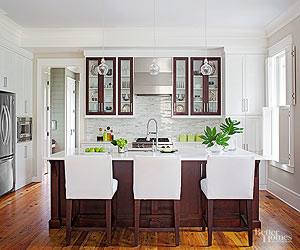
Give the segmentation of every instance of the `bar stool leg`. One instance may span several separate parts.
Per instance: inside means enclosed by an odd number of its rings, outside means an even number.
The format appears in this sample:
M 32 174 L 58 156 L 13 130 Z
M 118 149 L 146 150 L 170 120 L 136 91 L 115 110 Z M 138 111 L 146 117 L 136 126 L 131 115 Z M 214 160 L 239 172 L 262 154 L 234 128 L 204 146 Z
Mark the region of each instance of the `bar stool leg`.
M 111 245 L 111 200 L 106 200 L 106 224 L 107 240 L 107 244 L 110 245 Z
M 174 200 L 174 213 L 175 235 L 175 242 L 176 246 L 178 246 L 180 242 L 179 226 L 180 224 L 180 201 L 178 200 Z
M 70 245 L 71 239 L 72 224 L 71 226 L 72 219 L 72 201 L 71 199 L 67 199 L 66 202 L 66 244 L 67 246 Z
M 205 232 L 205 227 L 204 214 L 205 210 L 203 208 L 203 197 L 202 190 L 200 190 L 200 202 L 199 207 L 200 219 L 200 223 L 201 231 L 204 232 Z
M 139 244 L 139 228 L 140 212 L 140 200 L 135 200 L 134 210 L 135 210 L 134 214 L 135 222 L 135 227 L 134 238 L 135 246 L 138 246 Z
M 213 221 L 213 200 L 208 199 L 207 217 L 208 231 L 208 246 L 211 246 L 212 244 L 212 237 Z
M 252 216 L 252 200 L 247 200 L 247 214 L 248 230 L 248 240 L 249 246 L 252 246 L 253 244 L 253 232 L 252 219 L 253 221 Z

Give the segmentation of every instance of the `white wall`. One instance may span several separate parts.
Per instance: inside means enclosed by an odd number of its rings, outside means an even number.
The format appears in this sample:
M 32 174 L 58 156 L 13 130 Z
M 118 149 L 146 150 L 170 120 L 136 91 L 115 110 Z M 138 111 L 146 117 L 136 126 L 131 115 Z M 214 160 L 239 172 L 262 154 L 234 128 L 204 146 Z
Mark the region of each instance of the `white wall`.
M 295 108 L 295 118 L 294 116 L 295 129 L 294 133 L 295 139 L 295 173 L 292 174 L 272 166 L 269 166 L 268 173 L 268 189 L 276 195 L 290 204 L 299 210 L 300 210 L 300 148 L 300 126 L 299 128 L 300 120 L 300 89 L 299 87 L 296 88 L 297 102 Z M 297 67 L 296 75 L 297 73 L 297 84 L 299 84 L 300 78 L 300 31 L 300 15 L 299 17 L 275 33 L 268 39 L 268 45 L 269 47 L 275 44 L 288 35 L 292 34 L 294 42 L 296 46 L 297 50 L 296 63 Z

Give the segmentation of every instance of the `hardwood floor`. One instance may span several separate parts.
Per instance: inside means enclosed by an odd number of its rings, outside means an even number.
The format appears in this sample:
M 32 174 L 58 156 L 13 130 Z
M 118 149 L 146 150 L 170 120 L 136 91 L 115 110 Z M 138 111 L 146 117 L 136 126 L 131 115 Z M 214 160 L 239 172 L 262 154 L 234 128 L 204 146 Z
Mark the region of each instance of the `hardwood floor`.
M 31 184 L 19 190 L 0 199 L 0 249 L 18 250 L 27 249 L 105 249 L 106 236 L 104 232 L 72 232 L 71 246 L 65 248 L 65 228 L 48 230 L 48 221 L 50 217 L 50 206 L 48 182 L 46 179 L 43 183 Z M 225 233 L 217 232 L 213 234 L 213 247 L 206 247 L 207 241 L 207 232 L 202 232 L 181 230 L 180 235 L 181 240 L 180 249 L 266 249 L 274 250 L 279 249 L 300 249 L 300 213 L 294 210 L 270 194 L 264 191 L 260 193 L 260 213 L 262 224 L 262 230 L 254 232 L 254 244 L 252 248 L 248 247 L 247 242 L 247 232 L 235 233 L 227 232 Z M 174 233 L 149 233 L 143 232 L 140 236 L 141 249 L 154 249 L 161 250 L 174 248 Z M 112 246 L 106 249 L 125 249 L 130 248 L 133 243 L 133 230 L 117 228 L 113 231 Z

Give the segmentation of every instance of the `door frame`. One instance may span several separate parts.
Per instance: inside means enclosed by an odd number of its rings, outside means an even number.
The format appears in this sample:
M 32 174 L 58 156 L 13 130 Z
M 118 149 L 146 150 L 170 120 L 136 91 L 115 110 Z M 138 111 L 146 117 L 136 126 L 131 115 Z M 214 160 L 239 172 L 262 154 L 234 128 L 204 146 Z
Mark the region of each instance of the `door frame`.
M 68 103 L 69 99 L 69 94 L 68 92 L 69 88 L 68 84 L 69 84 L 68 80 L 74 81 L 75 87 L 75 91 L 76 89 L 76 79 L 74 79 L 68 76 L 66 76 L 65 85 L 65 150 L 69 150 L 68 140 L 69 135 L 68 126 L 69 121 L 68 119 L 69 107 Z M 76 93 L 74 93 L 75 97 L 75 112 L 77 112 L 76 107 Z M 75 116 L 75 127 L 76 129 L 76 114 Z M 75 137 L 77 137 L 77 131 L 75 130 Z M 75 148 L 76 146 L 76 138 L 75 140 Z
M 83 138 L 84 124 L 83 120 L 85 107 L 82 95 L 85 89 L 85 58 L 37 58 L 36 77 L 36 103 L 35 108 L 36 112 L 36 119 L 34 122 L 35 128 L 33 132 L 33 136 L 34 146 L 34 152 L 36 152 L 33 159 L 34 163 L 34 167 L 36 170 L 36 175 L 32 179 L 33 182 L 41 182 L 43 178 L 43 171 L 44 163 L 46 156 L 44 155 L 45 151 L 45 146 L 48 146 L 45 142 L 46 130 L 47 126 L 45 116 L 46 104 L 45 91 L 45 87 L 42 81 L 42 69 L 49 67 L 54 68 L 65 68 L 70 66 L 74 66 L 79 67 L 80 71 L 79 90 L 78 107 L 80 107 L 76 111 L 79 118 L 79 125 L 77 129 L 76 139 L 79 143 L 81 138 Z

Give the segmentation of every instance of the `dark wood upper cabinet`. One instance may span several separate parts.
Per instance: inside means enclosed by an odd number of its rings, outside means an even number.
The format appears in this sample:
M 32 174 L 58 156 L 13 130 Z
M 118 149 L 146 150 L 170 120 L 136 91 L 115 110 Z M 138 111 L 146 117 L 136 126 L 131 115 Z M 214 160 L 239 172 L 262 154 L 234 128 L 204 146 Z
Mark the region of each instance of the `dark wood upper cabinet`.
M 108 66 L 108 71 L 105 76 L 99 75 L 95 67 L 100 64 L 101 58 L 86 58 L 86 115 L 116 115 L 116 58 L 110 57 L 106 57 L 105 61 Z
M 118 114 L 121 115 L 133 115 L 133 58 L 131 57 L 119 57 L 118 60 Z
M 191 57 L 191 74 L 190 72 L 191 79 L 191 97 L 190 99 L 191 115 L 221 115 L 221 57 L 209 57 L 208 60 L 210 64 L 215 68 L 213 74 L 209 76 L 205 76 L 201 74 L 200 69 L 204 61 L 205 57 Z
M 188 108 L 189 100 L 188 79 L 188 57 L 177 57 L 173 58 L 173 114 L 176 115 L 188 115 L 189 111 Z

